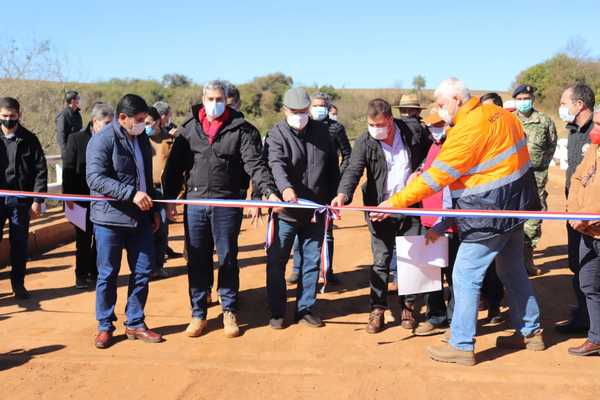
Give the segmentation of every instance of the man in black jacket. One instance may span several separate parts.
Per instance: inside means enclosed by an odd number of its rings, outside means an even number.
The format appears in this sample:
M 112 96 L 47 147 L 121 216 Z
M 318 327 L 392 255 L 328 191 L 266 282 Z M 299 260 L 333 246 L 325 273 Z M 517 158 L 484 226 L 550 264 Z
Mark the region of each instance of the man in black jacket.
M 373 99 L 368 106 L 368 131 L 362 134 L 357 140 L 351 156 L 350 164 L 343 174 L 338 190 L 338 194 L 331 204 L 335 206 L 341 206 L 352 201 L 353 194 L 366 168 L 367 179 L 362 188 L 364 205 L 369 206 L 376 206 L 404 187 L 410 175 L 419 168 L 426 156 L 432 142 L 430 136 L 416 135 L 403 121 L 393 118 L 391 108 L 388 102 L 382 99 Z M 384 327 L 384 310 L 388 307 L 387 292 L 390 264 L 395 245 L 395 236 L 421 235 L 421 225 L 418 217 L 390 218 L 380 222 L 374 222 L 367 218 L 368 225 L 372 236 L 373 265 L 370 273 L 371 296 L 371 312 L 367 329 L 367 333 L 379 333 Z M 412 330 L 416 325 L 413 313 L 414 296 L 406 296 L 402 303 L 402 326 Z M 435 308 L 435 304 L 430 302 L 429 309 Z
M 90 191 L 86 179 L 86 152 L 88 143 L 92 135 L 99 132 L 113 120 L 114 111 L 110 105 L 99 101 L 92 107 L 91 116 L 91 121 L 86 128 L 69 136 L 63 157 L 63 193 L 72 194 L 89 195 Z M 89 202 L 82 202 L 77 205 L 87 208 L 86 225 L 86 231 L 76 226 L 76 266 L 75 270 L 76 278 L 76 288 L 85 289 L 89 287 L 90 283 L 95 282 L 98 274 L 96 264 L 96 250 L 93 238 L 93 229 L 89 213 Z M 65 207 L 74 208 L 74 202 L 67 202 Z
M 43 149 L 36 135 L 24 128 L 18 121 L 21 117 L 20 104 L 16 99 L 8 97 L 0 98 L 0 189 L 10 190 L 47 192 L 47 165 Z M 0 199 L 0 240 L 7 218 L 9 222 L 10 255 L 11 261 L 11 281 L 13 292 L 16 298 L 21 299 L 29 298 L 29 294 L 24 285 L 28 244 L 28 234 L 30 218 L 35 218 L 40 215 L 44 199 L 38 198 L 33 200 L 25 198 L 7 197 Z
M 583 159 L 583 155 L 590 142 L 589 132 L 593 129 L 593 113 L 595 102 L 595 96 L 593 91 L 589 86 L 582 84 L 576 84 L 566 89 L 561 96 L 559 114 L 561 119 L 567 123 L 567 128 L 569 132 L 567 149 L 568 153 L 568 167 L 566 173 L 565 195 L 568 197 L 572 176 Z M 581 289 L 579 277 L 580 267 L 580 245 L 582 234 L 574 229 L 567 222 L 568 254 L 569 267 L 574 274 L 572 278 L 572 284 L 576 297 L 577 304 L 568 320 L 556 324 L 555 329 L 561 334 L 586 334 L 589 328 L 589 318 L 585 296 Z
M 352 149 L 346 133 L 345 127 L 340 123 L 329 118 L 329 112 L 331 104 L 331 97 L 325 93 L 317 92 L 311 96 L 311 102 L 310 115 L 313 120 L 322 122 L 327 128 L 337 151 L 339 157 L 341 157 L 340 166 L 340 174 L 342 174 L 349 163 Z M 328 247 L 329 267 L 327 281 L 330 284 L 338 284 L 339 281 L 333 272 L 333 259 L 334 249 L 333 224 L 331 224 L 326 235 L 326 242 Z M 294 256 L 293 271 L 287 279 L 288 283 L 297 283 L 300 271 L 300 266 L 302 262 L 302 253 L 297 240 L 294 243 Z
M 295 88 L 287 91 L 284 97 L 284 109 L 286 120 L 279 122 L 269 132 L 265 145 L 265 149 L 270 167 L 278 189 L 282 194 L 284 201 L 294 203 L 300 198 L 326 205 L 335 196 L 335 189 L 339 181 L 339 170 L 337 152 L 325 125 L 320 122 L 309 119 L 310 98 L 303 88 Z M 286 301 L 285 268 L 296 235 L 302 255 L 297 292 L 296 320 L 311 327 L 323 327 L 323 322 L 313 312 L 316 296 L 322 244 L 324 236 L 324 215 L 315 215 L 313 222 L 313 210 L 291 209 L 281 210 L 275 221 L 275 236 L 267 251 L 267 289 L 271 315 L 270 325 L 275 329 L 283 329 Z
M 61 154 L 64 154 L 69 135 L 73 133 L 78 132 L 83 128 L 82 118 L 80 113 L 79 104 L 80 99 L 77 91 L 68 91 L 65 95 L 66 108 L 56 116 L 57 142 L 61 151 Z
M 192 120 L 183 126 L 174 143 L 163 173 L 163 188 L 166 198 L 172 199 L 177 197 L 185 183 L 186 199 L 240 199 L 243 187 L 242 170 L 252 177 L 254 187 L 271 200 L 278 201 L 277 189 L 261 153 L 259 133 L 243 118 L 242 114 L 226 106 L 228 83 L 221 81 L 211 81 L 203 87 L 203 104 L 199 107 L 193 107 Z M 187 336 L 196 337 L 202 334 L 207 324 L 207 297 L 213 271 L 213 250 L 216 246 L 218 256 L 219 274 L 218 288 L 223 312 L 223 321 L 226 338 L 239 336 L 239 327 L 237 321 L 237 300 L 239 288 L 238 241 L 243 211 L 239 208 L 192 206 L 185 206 L 185 230 L 188 259 L 189 292 L 192 309 L 192 319 L 186 330 Z M 174 213 L 174 206 L 167 209 L 170 216 Z

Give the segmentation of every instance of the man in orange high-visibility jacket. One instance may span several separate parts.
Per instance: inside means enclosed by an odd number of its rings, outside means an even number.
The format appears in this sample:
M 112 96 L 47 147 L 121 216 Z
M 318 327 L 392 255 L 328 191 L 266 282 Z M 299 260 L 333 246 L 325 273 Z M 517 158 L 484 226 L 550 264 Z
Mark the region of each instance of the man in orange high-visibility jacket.
M 379 207 L 405 208 L 450 185 L 454 209 L 517 210 L 540 210 L 540 204 L 530 164 L 526 138 L 520 124 L 514 115 L 494 105 L 481 105 L 477 97 L 471 97 L 469 91 L 462 82 L 454 77 L 442 82 L 435 93 L 440 115 L 451 125 L 445 142 L 436 160 L 428 170 Z M 495 258 L 499 277 L 505 285 L 515 334 L 511 336 L 498 338 L 497 346 L 541 350 L 545 349 L 539 319 L 539 308 L 524 268 L 523 247 L 523 220 L 507 218 L 458 218 L 457 222 L 462 240 L 454 266 L 453 279 L 455 298 L 455 308 L 451 326 L 451 337 L 448 344 L 428 348 L 428 353 L 433 360 L 470 365 L 474 365 L 474 341 L 480 288 L 487 269 Z M 383 213 L 372 213 L 371 217 L 376 220 L 388 217 Z

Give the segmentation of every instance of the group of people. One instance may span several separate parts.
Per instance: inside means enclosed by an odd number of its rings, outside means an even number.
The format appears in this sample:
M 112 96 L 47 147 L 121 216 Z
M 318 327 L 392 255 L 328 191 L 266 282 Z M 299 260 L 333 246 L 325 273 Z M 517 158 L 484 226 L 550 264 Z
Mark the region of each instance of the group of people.
M 239 91 L 228 82 L 215 80 L 204 85 L 202 103 L 192 106 L 190 116 L 178 127 L 172 125 L 169 106 L 162 101 L 150 107 L 142 97 L 127 93 L 115 107 L 101 101 L 92 107 L 90 124 L 83 130 L 76 92 L 66 94 L 67 108 L 57 117 L 58 138 L 64 162 L 64 193 L 110 196 L 116 201 L 95 201 L 81 206 L 89 207 L 88 229 L 77 229 L 76 285 L 82 287 L 95 280 L 98 329 L 94 344 L 99 348 L 109 347 L 113 341 L 118 274 L 125 249 L 130 270 L 125 326 L 127 338 L 160 343 L 161 335 L 146 327 L 144 311 L 151 276 L 161 277 L 168 244 L 168 223 L 176 214 L 175 204 L 158 204 L 155 199 L 245 199 L 252 187 L 251 198 L 290 203 L 303 199 L 339 208 L 350 203 L 362 177 L 363 204 L 385 209 L 366 214 L 374 262 L 369 274 L 371 310 L 366 329 L 371 335 L 383 330 L 395 258 L 395 237 L 405 235 L 424 235 L 429 243 L 448 236 L 450 266 L 444 270 L 449 296 L 442 291 L 425 294 L 426 320 L 418 325 L 415 310 L 416 295 L 400 297 L 401 325 L 419 336 L 442 334 L 442 345 L 427 348 L 433 360 L 470 365 L 475 364 L 474 348 L 478 308 L 485 302 L 491 323 L 503 322 L 499 306 L 505 291 L 515 334 L 498 338 L 497 347 L 545 350 L 539 307 L 527 276 L 540 274 L 533 261 L 533 251 L 541 235 L 541 222 L 499 217 L 478 219 L 412 217 L 387 214 L 385 208 L 415 207 L 496 210 L 546 210 L 548 171 L 558 140 L 553 120 L 534 108 L 535 88 L 521 84 L 513 93 L 517 110 L 505 110 L 497 93 L 475 98 L 460 79 L 448 78 L 435 90 L 435 106 L 423 120 L 417 97 L 404 96 L 399 105 L 401 118 L 394 118 L 391 103 L 377 97 L 367 104 L 367 128 L 351 147 L 343 125 L 337 122 L 337 109 L 325 93 L 310 94 L 303 88 L 290 88 L 283 97 L 283 119 L 268 131 L 265 140 L 241 112 Z M 189 205 L 183 208 L 191 316 L 185 335 L 196 338 L 205 332 L 213 284 L 213 253 L 216 248 L 218 272 L 217 286 L 225 337 L 239 336 L 238 305 L 239 280 L 238 241 L 243 215 L 241 208 Z M 266 291 L 272 329 L 286 328 L 286 265 L 292 252 L 294 268 L 287 281 L 297 285 L 294 322 L 316 328 L 325 326 L 315 309 L 323 245 L 328 246 L 329 266 L 333 262 L 334 230 L 324 232 L 327 214 L 299 208 L 277 207 L 272 208 L 273 236 L 267 248 Z M 595 179 L 600 139 L 600 114 L 594 119 L 594 92 L 587 86 L 578 84 L 564 90 L 559 114 L 569 127 L 568 211 L 598 212 L 593 195 L 600 192 L 600 180 Z M 568 221 L 569 266 L 575 273 L 573 285 L 579 303 L 571 318 L 555 328 L 563 333 L 589 332 L 587 341 L 569 350 L 572 355 L 600 354 L 600 222 Z M 21 126 L 19 102 L 9 97 L 0 99 L 2 188 L 44 192 L 48 183 L 44 152 L 35 136 Z M 16 297 L 27 298 L 24 280 L 29 215 L 38 216 L 43 199 L 26 200 L 7 197 L 0 204 L 2 223 L 9 219 L 13 290 Z M 331 267 L 323 281 L 340 284 Z

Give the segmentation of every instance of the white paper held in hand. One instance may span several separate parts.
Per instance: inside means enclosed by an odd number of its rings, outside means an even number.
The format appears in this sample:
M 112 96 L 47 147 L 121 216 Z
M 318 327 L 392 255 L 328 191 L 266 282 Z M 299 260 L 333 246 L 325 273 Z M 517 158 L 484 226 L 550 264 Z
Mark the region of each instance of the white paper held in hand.
M 425 236 L 398 236 L 396 240 L 397 266 L 398 291 L 399 295 L 426 293 L 440 290 L 442 289 L 441 268 L 448 267 L 448 238 L 443 236 L 434 243 L 426 244 Z
M 80 229 L 86 232 L 87 208 L 81 206 L 74 202 L 71 209 L 65 203 L 65 215 L 68 220 L 74 225 Z

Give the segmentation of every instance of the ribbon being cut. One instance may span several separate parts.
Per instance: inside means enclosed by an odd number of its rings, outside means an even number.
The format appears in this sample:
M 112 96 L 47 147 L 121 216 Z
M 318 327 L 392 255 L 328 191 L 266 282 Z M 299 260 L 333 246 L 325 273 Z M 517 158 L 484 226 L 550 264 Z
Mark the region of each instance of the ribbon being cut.
M 325 234 L 333 220 L 338 220 L 340 211 L 370 212 L 383 213 L 392 215 L 446 217 L 461 218 L 506 218 L 548 220 L 567 220 L 590 221 L 600 220 L 600 213 L 580 213 L 537 211 L 487 210 L 460 210 L 412 208 L 386 208 L 363 206 L 351 206 L 335 207 L 316 203 L 302 199 L 295 203 L 252 200 L 211 199 L 157 199 L 153 202 L 164 204 L 176 204 L 193 206 L 248 208 L 285 208 L 308 209 L 314 210 L 313 223 L 320 214 L 325 218 Z M 120 201 L 108 197 L 84 195 L 59 194 L 6 190 L 0 190 L 0 197 L 8 197 L 45 199 L 57 201 L 73 201 L 80 202 L 103 201 Z M 322 245 L 321 260 L 322 275 L 325 280 L 324 288 L 327 283 L 326 278 L 329 268 L 328 245 Z M 274 223 L 275 213 L 271 213 L 268 221 L 265 248 L 269 248 L 274 238 Z

